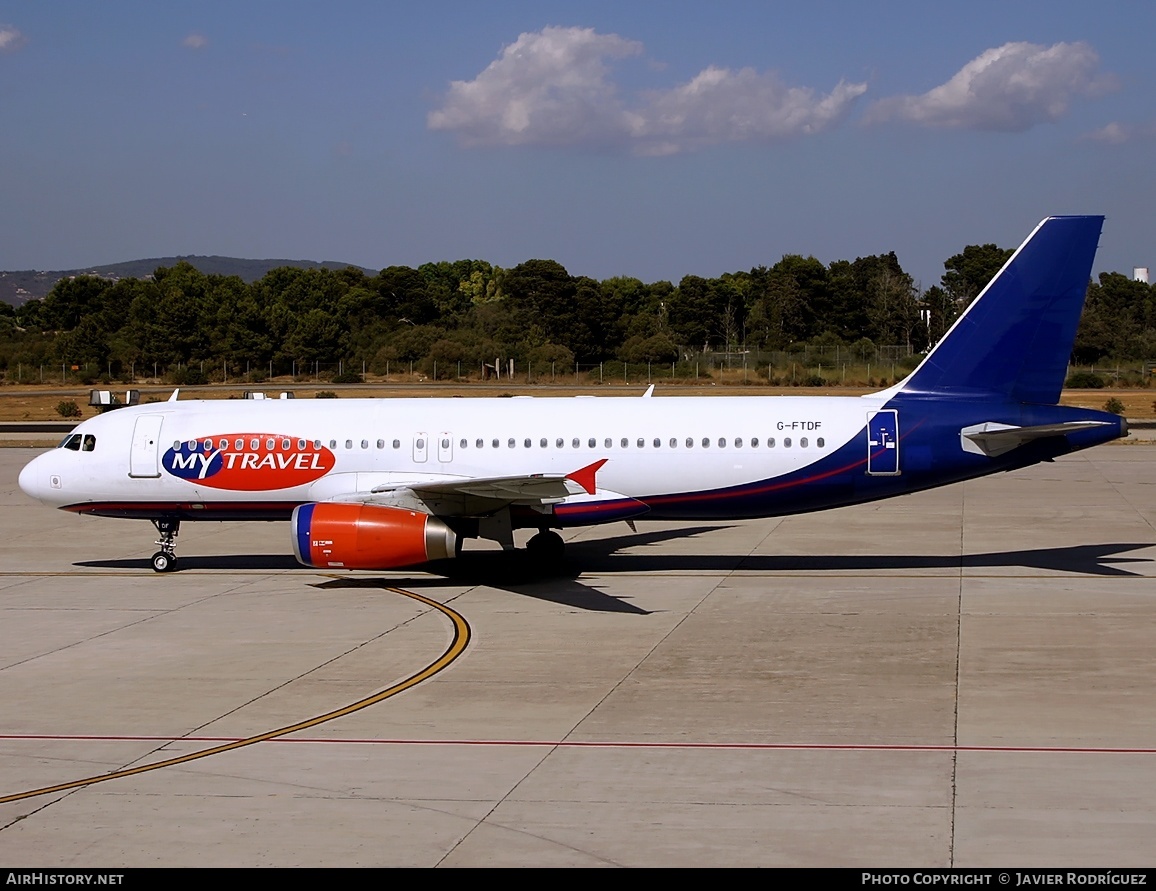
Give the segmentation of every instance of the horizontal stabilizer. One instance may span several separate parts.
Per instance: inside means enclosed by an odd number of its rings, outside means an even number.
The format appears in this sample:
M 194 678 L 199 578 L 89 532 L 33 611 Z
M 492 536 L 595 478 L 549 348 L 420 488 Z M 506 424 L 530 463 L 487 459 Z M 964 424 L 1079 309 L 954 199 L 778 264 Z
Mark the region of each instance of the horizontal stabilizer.
M 1025 427 L 988 422 L 963 428 L 960 432 L 961 444 L 964 451 L 975 454 L 997 457 L 1033 440 L 1069 434 L 1077 431 L 1099 427 L 1108 426 L 1108 422 L 1087 420 Z

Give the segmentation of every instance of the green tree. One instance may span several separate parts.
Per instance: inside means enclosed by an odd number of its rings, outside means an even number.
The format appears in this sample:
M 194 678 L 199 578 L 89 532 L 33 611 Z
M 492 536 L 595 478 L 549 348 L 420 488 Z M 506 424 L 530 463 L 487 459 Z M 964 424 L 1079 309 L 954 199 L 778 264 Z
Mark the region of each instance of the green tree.
M 749 273 L 725 274 L 717 279 L 706 279 L 692 275 L 684 276 L 667 303 L 669 321 L 675 337 L 679 342 L 695 349 L 725 348 L 732 345 L 737 346 L 743 341 L 747 322 L 746 294 L 752 287 Z
M 282 358 L 286 359 L 309 362 L 335 362 L 343 355 L 344 337 L 347 332 L 333 315 L 320 308 L 315 308 L 296 316 L 293 324 L 282 346 Z
M 583 324 L 579 307 L 578 284 L 562 265 L 552 260 L 533 259 L 520 264 L 507 271 L 502 283 L 506 304 L 523 332 L 523 340 L 528 348 L 549 342 L 566 345 L 582 356 L 590 341 L 590 334 Z M 584 284 L 584 296 L 589 294 L 590 288 Z
M 70 331 L 63 332 L 56 337 L 54 346 L 57 359 L 82 366 L 93 366 L 102 371 L 108 360 L 110 353 L 106 333 L 98 327 L 96 314 L 86 316 Z
M 957 315 L 955 303 L 947 292 L 938 286 L 932 286 L 922 296 L 920 308 L 926 312 L 927 318 L 927 334 L 929 343 L 934 344 L 945 334 Z
M 748 340 L 762 347 L 783 350 L 792 343 L 809 338 L 817 329 L 817 317 L 826 318 L 830 305 L 830 295 L 827 271 L 816 258 L 785 254 L 782 259 L 771 268 L 759 267 L 751 271 L 752 297 L 751 313 L 747 324 Z
M 1100 273 L 1099 282 L 1090 284 L 1072 355 L 1078 364 L 1091 364 L 1109 356 L 1118 359 L 1146 360 L 1156 357 L 1156 311 L 1153 288 L 1146 283 L 1134 280 L 1118 273 Z
M 68 331 L 75 328 L 85 316 L 98 314 L 102 307 L 102 296 L 112 286 L 110 281 L 94 276 L 78 276 L 59 280 L 44 299 L 41 314 L 41 325 L 46 330 Z
M 637 335 L 630 338 L 624 343 L 619 351 L 619 358 L 627 362 L 634 363 L 653 362 L 668 363 L 676 361 L 679 356 L 679 351 L 677 346 L 669 336 L 664 334 L 657 334 L 647 338 Z
M 953 256 L 944 262 L 945 272 L 942 278 L 942 287 L 956 307 L 956 315 L 967 307 L 983 289 L 1014 253 L 1013 249 L 1003 249 L 991 243 L 983 245 L 969 245 L 959 254 Z
M 438 315 L 436 304 L 427 291 L 427 280 L 418 270 L 403 266 L 391 266 L 381 271 L 376 280 L 375 285 L 380 298 L 379 310 L 382 317 L 397 320 L 404 319 L 415 326 L 435 321 Z
M 901 272 L 897 273 L 888 265 L 883 265 L 869 284 L 869 297 L 868 316 L 876 341 L 886 344 L 900 344 L 906 346 L 909 352 L 915 349 L 922 349 L 927 343 L 927 332 L 919 313 L 918 292 L 910 276 Z

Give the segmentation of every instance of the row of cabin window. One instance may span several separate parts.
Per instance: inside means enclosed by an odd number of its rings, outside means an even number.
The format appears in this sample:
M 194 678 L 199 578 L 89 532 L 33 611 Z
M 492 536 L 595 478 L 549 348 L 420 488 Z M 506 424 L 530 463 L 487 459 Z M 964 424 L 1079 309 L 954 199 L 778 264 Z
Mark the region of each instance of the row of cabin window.
M 192 440 L 183 444 L 180 440 L 173 442 L 173 449 L 180 450 L 183 446 L 190 451 L 197 451 L 200 447 L 203 451 L 224 450 L 229 449 L 229 440 L 223 437 L 218 441 L 208 438 L 202 441 Z M 252 437 L 249 441 L 249 448 L 252 452 L 261 448 L 261 439 Z M 274 438 L 267 438 L 264 446 L 268 450 L 273 450 L 277 448 L 278 440 Z M 234 442 L 233 448 L 238 451 L 245 450 L 245 439 L 237 438 Z M 281 450 L 289 450 L 292 446 L 292 440 L 288 438 L 281 438 L 280 443 Z M 303 450 L 310 446 L 310 442 L 304 439 L 297 439 L 297 449 Z M 321 449 L 321 440 L 313 440 L 311 444 L 314 449 Z M 335 447 L 336 443 L 331 440 L 331 447 Z M 351 441 L 346 446 L 352 448 Z M 379 448 L 383 447 L 380 440 Z
M 570 442 L 571 448 L 578 449 L 582 447 L 582 440 L 575 436 Z M 603 448 L 610 449 L 614 447 L 614 440 L 608 437 L 603 440 Z M 597 438 L 591 437 L 586 440 L 587 448 L 597 448 Z M 620 448 L 630 448 L 630 438 L 623 437 L 619 441 Z M 797 444 L 802 448 L 808 448 L 810 444 L 808 437 L 802 437 Z M 640 436 L 636 441 L 636 448 L 646 448 L 647 440 Z M 745 445 L 742 437 L 738 437 L 733 440 L 733 446 L 740 449 Z M 753 449 L 760 446 L 760 438 L 752 437 L 748 442 Z M 555 440 L 555 448 L 565 448 L 566 440 L 560 437 Z M 507 448 L 516 448 L 518 442 L 514 437 L 506 440 Z M 670 448 L 678 448 L 679 438 L 672 437 L 668 440 Z M 461 438 L 458 445 L 461 450 L 469 447 L 469 439 Z M 662 438 L 655 437 L 652 441 L 653 448 L 662 448 Z M 686 437 L 685 448 L 694 448 L 695 442 L 693 437 Z M 702 448 L 710 448 L 712 440 L 705 436 L 701 441 Z M 419 450 L 426 448 L 426 441 L 420 438 L 414 443 Z M 444 437 L 439 445 L 443 449 L 450 449 L 450 440 Z M 727 447 L 727 438 L 721 437 L 716 441 L 719 448 Z M 532 438 L 525 438 L 522 442 L 523 448 L 531 448 L 533 443 Z M 776 438 L 770 437 L 765 442 L 768 448 L 776 447 Z M 485 448 L 485 440 L 479 437 L 474 443 L 476 448 Z M 819 448 L 825 448 L 825 439 L 820 437 L 815 440 L 815 445 Z M 549 443 L 547 438 L 540 438 L 538 444 L 540 448 L 547 448 Z M 782 440 L 782 446 L 788 448 L 792 446 L 792 439 L 787 437 Z M 491 442 L 491 448 L 500 448 L 501 440 L 495 437 Z M 353 440 L 345 440 L 345 448 L 353 449 Z M 361 448 L 365 449 L 369 447 L 369 440 L 361 440 Z M 400 440 L 394 439 L 392 444 L 394 449 L 400 448 Z M 377 448 L 384 448 L 384 440 L 377 440 Z M 335 440 L 330 440 L 330 448 L 336 448 L 337 444 Z
M 222 437 L 217 444 L 209 438 L 202 442 L 193 439 L 186 444 L 189 451 L 195 451 L 201 446 L 206 452 L 217 448 L 224 450 L 229 448 L 229 441 Z M 74 449 L 80 448 L 80 437 L 67 438 L 61 446 Z M 292 442 L 288 437 L 280 440 L 281 450 L 291 449 Z M 266 449 L 273 450 L 278 444 L 276 439 L 268 438 L 265 442 Z M 250 450 L 260 449 L 261 440 L 254 438 L 249 441 Z M 310 444 L 306 439 L 297 439 L 297 449 L 306 449 Z M 777 445 L 775 437 L 768 437 L 765 441 L 766 448 L 773 448 Z M 743 437 L 737 437 L 732 441 L 735 448 L 745 447 Z M 591 437 L 586 440 L 587 448 L 597 448 L 597 438 Z M 244 450 L 245 441 L 239 438 L 234 441 L 235 450 Z M 571 441 L 571 448 L 579 449 L 583 441 L 575 436 Z M 623 437 L 619 441 L 620 448 L 630 448 L 630 438 Z M 635 440 L 637 448 L 646 448 L 647 442 L 643 436 Z M 717 441 L 718 448 L 727 448 L 728 439 L 721 436 Z M 801 437 L 798 442 L 799 447 L 806 448 L 810 445 L 808 437 Z M 603 440 L 603 447 L 609 449 L 614 447 L 613 439 L 608 437 Z M 761 445 L 758 436 L 749 439 L 750 447 L 757 448 Z M 696 443 L 694 437 L 686 437 L 685 448 L 693 448 Z M 700 447 L 709 448 L 712 442 L 709 437 L 702 437 Z M 671 437 L 668 442 L 670 448 L 678 448 L 679 438 Z M 825 439 L 819 436 L 815 441 L 816 448 L 825 448 Z M 792 447 L 792 438 L 784 437 L 781 444 L 785 448 Z M 656 436 L 652 441 L 653 448 L 662 448 L 662 440 Z M 485 448 L 485 439 L 479 438 L 475 440 L 475 448 Z M 557 448 L 565 448 L 565 440 L 560 437 L 554 441 Z M 401 449 L 401 439 L 392 439 L 392 449 Z M 463 437 L 459 442 L 459 448 L 468 449 L 469 441 Z M 508 438 L 507 448 L 515 448 L 517 444 L 516 438 Z M 415 444 L 418 449 L 424 449 L 426 444 L 424 439 L 419 438 Z M 450 448 L 450 440 L 446 438 L 439 443 L 442 449 Z M 377 439 L 376 449 L 385 449 L 385 439 Z M 343 446 L 347 449 L 354 449 L 354 440 L 346 440 Z M 523 447 L 532 448 L 532 438 L 524 438 Z M 495 438 L 490 442 L 493 448 L 500 448 L 500 439 Z M 548 439 L 540 438 L 539 447 L 548 448 Z M 361 449 L 369 449 L 369 440 L 360 440 Z M 321 449 L 321 440 L 313 440 L 313 448 Z M 330 449 L 337 449 L 337 440 L 329 440 Z M 174 441 L 173 449 L 182 449 L 181 441 Z M 91 446 L 86 442 L 86 450 L 91 450 L 95 443 L 94 439 Z

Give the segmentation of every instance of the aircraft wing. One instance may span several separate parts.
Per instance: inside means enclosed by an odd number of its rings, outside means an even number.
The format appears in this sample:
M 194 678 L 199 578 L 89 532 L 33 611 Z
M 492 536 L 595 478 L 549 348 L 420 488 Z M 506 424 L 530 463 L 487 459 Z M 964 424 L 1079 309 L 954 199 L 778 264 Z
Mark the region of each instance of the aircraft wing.
M 489 514 L 504 507 L 516 505 L 540 508 L 559 503 L 574 495 L 594 495 L 596 491 L 595 473 L 605 463 L 605 459 L 568 474 L 534 474 L 473 478 L 402 480 L 375 485 L 368 493 L 358 493 L 354 498 L 361 502 L 415 509 L 441 516 L 473 516 Z

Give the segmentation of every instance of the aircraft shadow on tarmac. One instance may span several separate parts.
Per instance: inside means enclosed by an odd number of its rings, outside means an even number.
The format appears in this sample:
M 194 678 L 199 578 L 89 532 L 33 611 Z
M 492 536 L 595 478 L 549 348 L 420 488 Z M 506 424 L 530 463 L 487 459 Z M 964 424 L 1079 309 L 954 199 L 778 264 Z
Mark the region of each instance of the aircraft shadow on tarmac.
M 356 576 L 319 583 L 318 588 L 401 586 L 415 588 L 433 588 L 446 584 L 482 585 L 578 609 L 645 615 L 650 612 L 578 579 L 584 575 L 684 571 L 717 572 L 814 573 L 856 571 L 1022 568 L 1098 576 L 1141 576 L 1121 565 L 1153 563 L 1149 558 L 1120 556 L 1128 552 L 1154 547 L 1152 543 L 1113 543 L 974 554 L 754 555 L 727 553 L 718 554 L 672 553 L 667 549 L 654 553 L 622 551 L 677 539 L 686 539 L 729 527 L 723 526 L 699 526 L 639 532 L 614 538 L 569 542 L 564 562 L 545 571 L 531 565 L 523 551 L 464 551 L 458 559 L 432 562 L 412 577 L 377 579 Z M 297 563 L 291 555 L 181 555 L 179 570 L 293 571 L 318 572 Z M 77 567 L 151 570 L 149 559 L 116 559 L 78 562 Z

